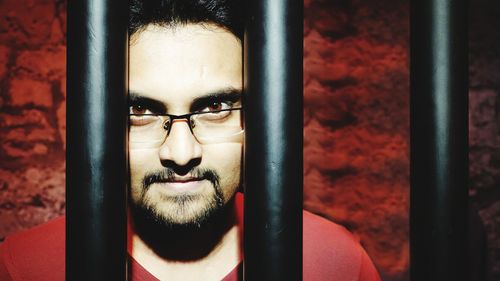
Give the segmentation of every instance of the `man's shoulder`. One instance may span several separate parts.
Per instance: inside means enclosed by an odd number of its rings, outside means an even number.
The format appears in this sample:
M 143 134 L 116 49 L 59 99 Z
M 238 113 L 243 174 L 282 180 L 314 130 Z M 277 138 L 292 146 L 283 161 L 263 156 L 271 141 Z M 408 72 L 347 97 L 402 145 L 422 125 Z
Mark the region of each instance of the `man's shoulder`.
M 315 246 L 319 244 L 322 247 L 329 245 L 333 245 L 337 247 L 345 248 L 350 253 L 355 252 L 359 246 L 358 240 L 344 227 L 320 216 L 304 210 L 303 213 L 303 229 L 304 245 Z
M 1 252 L 0 261 L 4 266 L 13 280 L 64 280 L 65 270 L 65 218 L 61 217 L 30 229 L 9 236 L 1 245 Z
M 345 228 L 326 219 L 306 211 L 303 212 L 303 260 L 304 280 L 325 280 L 326 276 L 330 280 L 354 281 L 361 280 L 378 280 L 378 275 L 369 258 L 357 239 Z M 365 278 L 362 276 L 373 276 L 373 278 Z

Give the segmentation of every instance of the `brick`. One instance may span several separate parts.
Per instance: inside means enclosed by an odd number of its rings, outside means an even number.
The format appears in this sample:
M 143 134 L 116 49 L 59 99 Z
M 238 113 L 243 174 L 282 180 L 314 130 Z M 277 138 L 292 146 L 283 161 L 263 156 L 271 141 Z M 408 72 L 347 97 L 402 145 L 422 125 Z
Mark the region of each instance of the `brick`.
M 17 56 L 15 70 L 28 73 L 31 76 L 38 77 L 51 80 L 56 79 L 60 79 L 65 76 L 66 68 L 66 50 L 65 46 L 60 46 L 38 50 L 31 50 L 21 51 Z
M 37 141 L 44 141 L 55 142 L 55 134 L 54 129 L 50 128 L 51 127 L 47 127 L 42 129 L 36 128 L 32 129 L 22 128 L 18 128 L 10 130 L 3 136 L 4 140 L 9 141 L 14 141 L 19 143 Z
M 48 150 L 48 148 L 47 146 L 43 144 L 38 143 L 34 145 L 33 149 L 33 153 L 37 155 L 42 155 L 47 154 Z
M 66 75 L 64 75 L 60 80 L 59 87 L 60 85 L 60 92 L 63 94 L 63 98 L 66 99 Z
M 35 156 L 41 156 L 46 155 L 45 157 L 48 157 L 44 163 L 44 165 L 50 165 L 55 162 L 53 158 L 52 160 L 48 154 L 49 150 L 49 146 L 43 143 L 21 143 L 21 145 L 18 143 L 7 142 L 7 143 L 2 144 L 1 148 L 5 153 L 8 157 L 14 158 L 18 160 L 23 159 L 29 159 Z M 9 163 L 4 163 L 6 164 L 2 164 L 2 167 L 9 167 Z
M 66 34 L 64 32 L 62 29 L 63 28 L 61 23 L 59 19 L 57 17 L 52 23 L 50 36 L 49 41 L 52 44 L 64 43 Z
M 57 117 L 57 121 L 58 127 L 59 136 L 63 143 L 63 148 L 66 149 L 66 102 L 62 102 L 59 106 L 56 113 Z
M 48 152 L 48 148 L 43 148 L 44 146 L 47 147 L 43 144 L 35 144 L 31 143 L 24 145 L 20 145 L 15 143 L 9 142 L 5 142 L 7 143 L 2 144 L 2 148 L 7 155 L 8 156 L 14 158 L 27 158 L 35 156 L 42 154 L 44 154 L 43 151 Z
M 498 94 L 494 90 L 490 89 L 478 91 L 471 91 L 469 95 L 470 105 L 469 105 L 471 113 L 471 122 L 473 126 L 480 127 L 486 126 L 490 123 L 495 122 L 496 108 L 496 101 Z
M 0 80 L 3 79 L 7 71 L 7 65 L 10 52 L 10 48 L 4 45 L 0 45 Z
M 39 110 L 32 109 L 30 110 L 23 110 L 18 113 L 20 114 L 14 114 L 0 113 L 0 127 L 4 128 L 24 126 L 35 126 L 44 128 L 49 126 L 48 122 L 43 112 Z
M 306 20 L 311 22 L 314 29 L 321 33 L 322 35 L 335 38 L 342 37 L 350 33 L 352 33 L 350 25 L 352 24 L 348 13 L 343 5 L 339 5 L 340 1 L 323 1 L 325 2 L 313 1 L 304 12 Z
M 15 78 L 11 80 L 10 91 L 10 104 L 14 106 L 19 106 L 34 105 L 38 106 L 51 107 L 53 102 L 52 96 L 51 87 L 50 83 L 43 81 L 39 81 L 27 78 Z
M 484 149 L 500 148 L 500 138 L 496 137 L 499 136 L 500 127 L 496 119 L 497 117 L 497 97 L 499 96 L 497 92 L 491 89 L 485 89 L 483 90 L 474 90 L 469 92 L 469 135 L 470 133 L 469 142 L 470 146 L 475 147 L 480 147 Z
M 30 168 L 28 168 L 24 173 L 24 177 L 34 182 L 39 182 L 43 180 L 44 178 L 44 173 L 41 169 L 32 167 Z
M 62 27 L 62 31 L 64 35 L 65 36 L 66 36 L 67 28 L 67 1 L 62 1 L 58 3 L 57 8 L 57 17 L 61 23 Z

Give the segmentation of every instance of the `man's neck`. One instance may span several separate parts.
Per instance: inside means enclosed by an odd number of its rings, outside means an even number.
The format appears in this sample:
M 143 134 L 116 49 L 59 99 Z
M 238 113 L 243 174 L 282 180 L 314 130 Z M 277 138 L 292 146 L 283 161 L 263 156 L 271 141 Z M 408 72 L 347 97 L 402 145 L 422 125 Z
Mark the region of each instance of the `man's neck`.
M 240 230 L 232 201 L 231 206 L 227 211 L 227 215 L 220 218 L 221 220 L 195 231 L 180 233 L 156 235 L 152 236 L 141 234 L 141 231 L 135 231 L 133 223 L 129 223 L 130 228 L 129 253 L 139 264 L 160 280 L 221 280 L 241 262 L 240 239 Z

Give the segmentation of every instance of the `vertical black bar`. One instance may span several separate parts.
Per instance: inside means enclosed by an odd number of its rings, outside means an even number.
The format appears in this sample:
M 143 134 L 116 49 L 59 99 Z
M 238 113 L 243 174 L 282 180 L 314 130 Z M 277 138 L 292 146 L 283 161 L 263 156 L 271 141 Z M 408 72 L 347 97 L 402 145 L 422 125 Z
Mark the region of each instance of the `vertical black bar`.
M 467 240 L 468 158 L 468 77 L 467 0 L 416 0 L 411 2 L 411 122 L 411 219 L 410 223 L 411 235 L 411 280 L 422 281 L 464 280 L 468 279 Z
M 244 245 L 245 261 L 244 272 L 245 280 L 302 280 L 302 199 L 303 173 L 302 155 L 303 135 L 302 110 L 303 88 L 302 80 L 303 34 L 303 1 L 281 0 L 260 0 L 247 2 L 247 28 L 245 34 L 245 128 L 246 132 L 245 153 L 245 222 Z
M 127 175 L 126 146 L 127 141 L 126 112 L 127 62 L 128 38 L 127 34 L 128 18 L 128 1 L 116 0 L 69 0 L 68 5 L 67 95 L 67 176 L 66 245 L 66 280 L 126 280 L 126 197 Z

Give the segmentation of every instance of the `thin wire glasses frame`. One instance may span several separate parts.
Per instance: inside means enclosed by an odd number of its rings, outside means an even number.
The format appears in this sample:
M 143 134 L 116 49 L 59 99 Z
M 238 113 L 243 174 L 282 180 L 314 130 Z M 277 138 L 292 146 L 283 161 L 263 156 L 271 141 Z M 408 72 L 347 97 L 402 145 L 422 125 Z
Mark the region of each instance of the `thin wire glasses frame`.
M 235 137 L 242 134 L 244 131 L 242 124 L 243 121 L 240 117 L 239 124 L 239 130 L 232 132 L 228 131 L 228 135 L 214 136 L 213 137 L 207 136 L 201 136 L 196 133 L 195 129 L 197 125 L 195 121 L 194 117 L 206 115 L 211 114 L 216 114 L 225 112 L 240 111 L 244 108 L 239 107 L 237 108 L 233 108 L 209 111 L 197 111 L 186 114 L 181 115 L 165 114 L 148 114 L 150 113 L 142 114 L 134 114 L 130 113 L 129 118 L 136 116 L 137 117 L 166 117 L 161 124 L 161 128 L 166 131 L 165 135 L 158 139 L 152 139 L 144 142 L 140 141 L 134 141 L 132 138 L 131 141 L 136 143 L 161 142 L 161 143 L 169 136 L 173 123 L 177 120 L 183 120 L 187 121 L 190 130 L 192 134 L 200 143 L 204 143 L 212 141 L 214 142 L 223 141 L 228 138 Z M 220 120 L 214 119 L 215 123 L 220 122 Z M 134 125 L 128 125 L 131 127 Z

